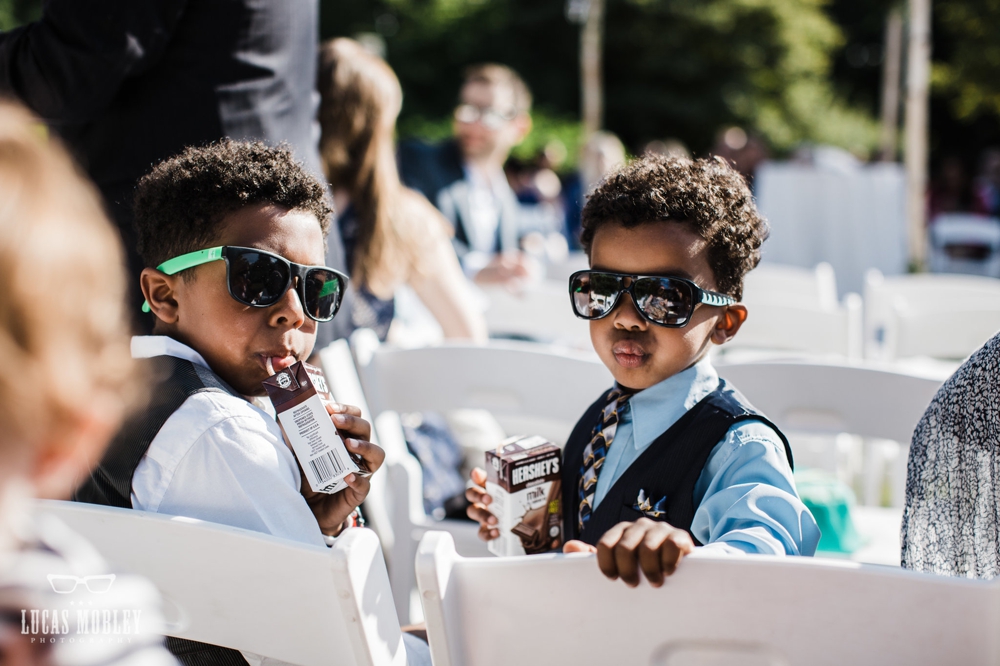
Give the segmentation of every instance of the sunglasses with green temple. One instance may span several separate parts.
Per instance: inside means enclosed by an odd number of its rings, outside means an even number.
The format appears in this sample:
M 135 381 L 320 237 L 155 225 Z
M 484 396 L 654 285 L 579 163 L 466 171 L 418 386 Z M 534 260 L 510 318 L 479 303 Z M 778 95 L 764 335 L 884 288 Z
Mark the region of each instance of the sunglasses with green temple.
M 330 321 L 338 312 L 349 277 L 334 269 L 322 266 L 308 266 L 291 262 L 281 256 L 258 249 L 234 246 L 218 246 L 185 254 L 163 262 L 156 269 L 167 275 L 173 275 L 193 267 L 223 259 L 227 266 L 227 287 L 232 298 L 238 302 L 251 307 L 264 308 L 272 306 L 282 298 L 294 282 L 306 315 L 318 322 Z M 144 302 L 142 312 L 150 312 L 149 302 Z

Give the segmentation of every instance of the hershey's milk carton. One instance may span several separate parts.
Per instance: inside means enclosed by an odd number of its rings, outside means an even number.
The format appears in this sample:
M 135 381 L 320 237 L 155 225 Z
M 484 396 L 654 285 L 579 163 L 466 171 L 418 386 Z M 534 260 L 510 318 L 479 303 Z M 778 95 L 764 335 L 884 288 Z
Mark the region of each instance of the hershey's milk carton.
M 487 490 L 492 499 L 489 509 L 498 519 L 499 538 L 488 542 L 489 551 L 497 555 L 504 556 L 542 553 L 562 547 L 561 468 L 561 449 L 539 436 L 511 438 L 501 443 L 497 448 L 486 452 Z
M 351 455 L 326 410 L 323 399 L 332 401 L 323 373 L 320 369 L 302 362 L 298 362 L 279 371 L 264 381 L 264 387 L 275 409 L 278 420 L 306 477 L 310 488 L 315 492 L 333 494 L 347 487 L 344 477 L 352 473 L 362 476 L 370 474 L 361 457 Z

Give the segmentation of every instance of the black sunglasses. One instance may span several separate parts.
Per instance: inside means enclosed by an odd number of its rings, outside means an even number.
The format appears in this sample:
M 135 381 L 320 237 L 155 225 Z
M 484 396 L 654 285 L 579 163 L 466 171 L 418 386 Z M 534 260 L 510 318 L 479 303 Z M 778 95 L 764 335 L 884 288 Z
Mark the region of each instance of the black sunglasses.
M 323 322 L 332 320 L 339 309 L 348 280 L 346 275 L 329 267 L 319 266 L 307 266 L 291 262 L 278 255 L 257 249 L 233 246 L 219 246 L 178 256 L 160 264 L 156 269 L 170 276 L 192 267 L 218 260 L 225 260 L 227 267 L 227 287 L 232 298 L 245 305 L 261 308 L 270 307 L 280 300 L 292 285 L 294 278 L 297 283 L 297 292 L 307 316 L 316 321 Z M 143 312 L 150 312 L 148 303 L 143 304 Z
M 715 306 L 735 305 L 736 300 L 728 295 L 702 289 L 690 280 L 678 277 L 644 276 L 589 270 L 583 270 L 570 275 L 569 290 L 575 316 L 589 320 L 601 319 L 611 313 L 616 306 L 622 293 L 627 292 L 631 297 L 639 313 L 649 322 L 666 327 L 677 328 L 686 326 L 699 303 Z

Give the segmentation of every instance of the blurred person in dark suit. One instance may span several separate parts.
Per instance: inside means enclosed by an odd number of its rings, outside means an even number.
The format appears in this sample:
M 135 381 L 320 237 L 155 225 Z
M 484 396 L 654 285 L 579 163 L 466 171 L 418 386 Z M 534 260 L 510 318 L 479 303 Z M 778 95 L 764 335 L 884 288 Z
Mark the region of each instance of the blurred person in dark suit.
M 480 64 L 467 68 L 454 115 L 454 139 L 434 146 L 414 141 L 401 143 L 399 150 L 399 169 L 403 183 L 421 192 L 439 208 L 455 229 L 454 243 L 466 273 L 480 283 L 507 283 L 527 278 L 531 272 L 531 260 L 519 250 L 520 237 L 534 230 L 534 216 L 520 205 L 504 174 L 503 168 L 513 148 L 521 142 L 531 130 L 531 93 L 519 75 L 508 67 L 496 64 Z
M 134 184 L 153 164 L 180 152 L 183 148 L 227 137 L 289 143 L 297 159 L 318 175 L 322 174 L 318 152 L 316 57 L 318 42 L 318 3 L 314 0 L 67 0 L 47 0 L 41 20 L 0 35 L 0 90 L 23 101 L 59 134 L 98 186 L 128 250 L 134 314 L 143 302 L 137 286 L 143 264 L 136 253 L 131 207 Z M 329 235 L 335 269 L 345 268 L 338 234 Z

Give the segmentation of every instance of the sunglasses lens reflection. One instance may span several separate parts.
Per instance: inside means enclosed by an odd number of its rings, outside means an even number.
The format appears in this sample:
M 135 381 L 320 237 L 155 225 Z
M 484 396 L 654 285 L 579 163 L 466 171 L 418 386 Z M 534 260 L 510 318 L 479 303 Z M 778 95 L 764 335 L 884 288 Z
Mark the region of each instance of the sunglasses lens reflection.
M 602 317 L 608 313 L 614 306 L 620 291 L 620 280 L 615 276 L 607 274 L 591 272 L 578 275 L 574 277 L 571 285 L 574 309 L 579 316 L 590 319 Z
M 638 308 L 651 320 L 661 325 L 672 326 L 683 325 L 690 316 L 693 308 L 693 292 L 687 283 L 669 278 L 641 278 L 634 283 L 633 290 Z
M 340 277 L 331 271 L 320 269 L 313 269 L 308 272 L 305 282 L 305 307 L 312 318 L 319 321 L 327 321 L 333 318 L 339 308 L 341 302 L 343 286 Z
M 253 306 L 266 306 L 275 303 L 284 293 L 289 281 L 289 266 L 275 257 L 259 253 L 243 251 L 230 255 L 229 268 L 230 287 L 234 297 L 242 303 Z

